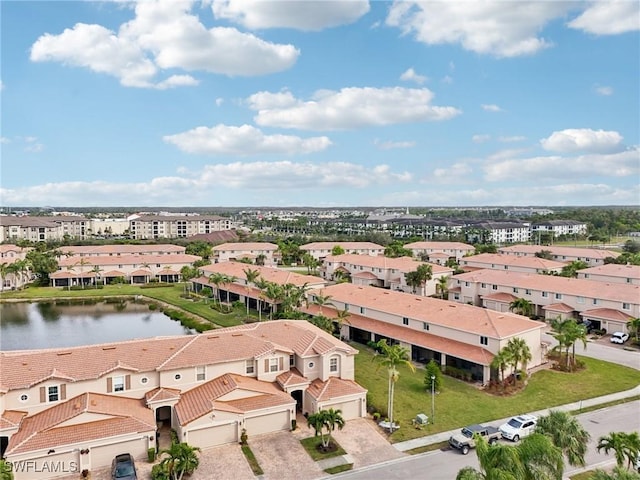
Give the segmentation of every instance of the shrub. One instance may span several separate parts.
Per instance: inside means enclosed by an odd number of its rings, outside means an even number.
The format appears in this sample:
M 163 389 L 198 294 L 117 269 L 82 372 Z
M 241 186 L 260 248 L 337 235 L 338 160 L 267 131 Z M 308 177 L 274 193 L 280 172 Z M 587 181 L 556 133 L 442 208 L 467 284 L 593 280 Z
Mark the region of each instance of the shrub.
M 296 419 L 292 419 L 291 422 L 291 430 L 294 431 L 297 429 L 297 421 Z
M 150 310 L 154 311 L 158 309 L 158 304 L 154 303 L 150 303 L 148 306 L 149 310 Z
M 148 458 L 149 463 L 153 463 L 155 461 L 156 453 L 156 452 L 155 448 L 151 447 L 152 448 L 149 448 L 147 452 Z
M 240 442 L 241 445 L 247 445 L 248 440 L 248 436 L 247 432 L 245 428 L 244 427 L 241 431 Z M 293 424 L 293 421 L 292 422 Z
M 373 420 L 377 422 L 379 421 L 380 417 L 380 413 L 378 412 L 374 412 L 373 415 Z
M 170 480 L 170 476 L 169 474 L 167 464 L 157 464 L 152 467 L 151 474 L 151 480 Z

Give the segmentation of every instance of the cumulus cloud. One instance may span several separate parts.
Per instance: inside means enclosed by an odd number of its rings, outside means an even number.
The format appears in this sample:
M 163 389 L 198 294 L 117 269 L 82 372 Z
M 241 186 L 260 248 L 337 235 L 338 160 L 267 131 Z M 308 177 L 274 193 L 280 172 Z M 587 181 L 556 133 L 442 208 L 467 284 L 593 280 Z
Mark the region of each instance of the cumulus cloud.
M 363 87 L 350 87 L 339 91 L 323 90 L 317 91 L 310 100 L 306 101 L 296 98 L 288 91 L 276 93 L 259 92 L 246 99 L 249 107 L 258 112 L 254 119 L 258 125 L 309 130 L 342 130 L 370 126 L 380 126 L 396 124 L 450 119 L 461 113 L 458 109 L 448 106 L 444 107 L 430 105 L 434 95 L 429 89 L 409 89 L 398 87 L 383 88 Z
M 609 153 L 619 151 L 625 148 L 622 144 L 623 137 L 617 131 L 610 131 L 586 129 L 567 129 L 553 132 L 549 137 L 539 140 L 545 150 L 564 153 L 571 152 L 588 152 Z
M 288 28 L 306 31 L 317 31 L 327 28 L 353 23 L 367 13 L 370 8 L 368 0 L 351 0 L 346 2 L 324 1 L 312 1 L 308 2 L 298 1 L 291 2 L 279 1 L 249 0 L 213 0 L 212 9 L 216 18 L 225 19 L 251 29 Z
M 438 183 L 460 183 L 474 171 L 468 163 L 459 162 L 445 168 L 438 168 L 433 171 L 433 176 Z
M 613 88 L 609 86 L 596 86 L 595 89 L 596 93 L 603 96 L 611 96 L 614 92 Z
M 176 146 L 181 150 L 188 153 L 203 154 L 216 154 L 249 155 L 268 153 L 287 154 L 306 154 L 324 150 L 331 145 L 330 139 L 324 136 L 304 139 L 296 136 L 282 135 L 265 135 L 261 130 L 247 124 L 237 127 L 220 124 L 210 128 L 202 126 L 179 134 L 164 136 L 163 140 Z
M 416 141 L 381 141 L 377 139 L 374 140 L 374 144 L 377 148 L 381 150 L 400 149 L 412 148 L 416 145 Z
M 526 140 L 526 136 L 500 136 L 499 138 L 498 136 L 498 141 L 502 143 L 509 143 L 518 142 Z
M 253 35 L 241 32 L 233 28 L 214 27 L 207 29 L 197 16 L 191 14 L 192 1 L 146 1 L 135 4 L 135 19 L 121 25 L 117 33 L 100 25 L 79 23 L 57 35 L 47 33 L 38 38 L 31 48 L 30 59 L 35 62 L 54 61 L 68 65 L 87 68 L 95 72 L 111 75 L 119 79 L 122 86 L 165 89 L 175 87 L 196 85 L 198 81 L 188 74 L 176 74 L 163 79 L 159 78 L 165 69 L 178 69 L 189 71 L 201 71 L 232 76 L 251 76 L 269 74 L 290 68 L 297 60 L 299 52 L 294 46 L 267 42 Z
M 493 104 L 482 104 L 481 106 L 483 110 L 491 112 L 500 112 L 504 111 L 497 105 Z
M 622 152 L 607 154 L 589 154 L 572 157 L 552 156 L 542 156 L 527 158 L 508 158 L 502 157 L 496 161 L 488 161 L 484 166 L 485 180 L 494 182 L 498 181 L 536 179 L 579 178 L 586 178 L 595 176 L 602 177 L 628 177 L 640 175 L 640 149 L 634 147 Z
M 182 205 L 193 205 L 199 199 L 211 200 L 212 195 L 224 188 L 235 192 L 233 198 L 237 198 L 238 190 L 274 192 L 308 190 L 321 190 L 325 188 L 364 188 L 379 185 L 407 183 L 413 178 L 409 172 L 393 172 L 390 166 L 382 164 L 370 167 L 347 162 L 309 163 L 299 163 L 288 161 L 238 163 L 207 165 L 201 170 L 189 172 L 185 169 L 180 169 L 179 175 L 153 178 L 146 182 L 127 183 L 93 182 L 71 182 L 51 183 L 21 188 L 0 188 L 0 197 L 8 204 L 36 205 L 40 204 L 85 205 L 87 192 L 91 192 L 91 202 L 96 205 L 113 205 L 114 199 L 118 199 L 124 205 L 166 205 L 169 198 Z M 238 204 L 230 196 L 217 203 Z
M 404 34 L 412 34 L 417 41 L 430 45 L 447 44 L 458 44 L 467 50 L 482 54 L 489 54 L 498 57 L 513 57 L 532 54 L 550 46 L 550 42 L 538 36 L 539 31 L 549 22 L 566 14 L 572 6 L 570 2 L 511 2 L 507 5 L 501 0 L 490 0 L 478 2 L 428 1 L 411 0 L 403 2 L 394 2 L 386 18 L 386 25 L 399 28 Z
M 0 144 L 7 144 L 11 143 L 11 140 L 9 138 L 5 137 L 0 137 Z
M 568 23 L 569 28 L 578 29 L 592 34 L 601 35 L 613 35 L 640 30 L 640 3 L 633 0 L 607 0 L 609 1 L 592 2 L 589 7 L 577 17 Z
M 482 143 L 486 142 L 490 140 L 491 136 L 487 134 L 476 134 L 472 136 L 472 141 L 475 143 Z
M 413 68 L 410 68 L 403 72 L 400 77 L 400 80 L 404 81 L 413 82 L 417 84 L 422 85 L 428 78 L 425 76 L 417 74 Z

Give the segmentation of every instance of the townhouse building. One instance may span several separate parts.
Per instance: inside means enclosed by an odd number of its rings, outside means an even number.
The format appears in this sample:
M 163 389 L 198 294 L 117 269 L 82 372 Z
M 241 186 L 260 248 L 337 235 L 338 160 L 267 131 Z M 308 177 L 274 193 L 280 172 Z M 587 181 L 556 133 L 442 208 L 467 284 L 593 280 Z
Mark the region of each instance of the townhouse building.
M 336 280 L 340 277 L 347 278 L 355 285 L 369 285 L 401 291 L 415 293 L 425 296 L 436 295 L 438 280 L 442 277 L 453 275 L 453 269 L 435 264 L 418 261 L 410 257 L 389 258 L 382 256 L 344 254 L 335 256 L 330 254 L 325 258 L 319 272 L 325 280 Z M 418 291 L 413 292 L 413 287 L 407 285 L 405 274 L 415 270 L 421 265 L 430 265 L 432 272 L 432 278 L 425 283 Z
M 152 338 L 78 347 L 23 351 L 0 352 L 0 435 L 4 458 L 15 465 L 40 465 L 41 469 L 27 469 L 16 473 L 16 480 L 44 480 L 58 476 L 62 472 L 42 470 L 44 464 L 68 467 L 71 473 L 107 467 L 116 454 L 127 452 L 139 459 L 146 458 L 148 448 L 157 448 L 158 434 L 169 435 L 169 428 L 176 430 L 179 440 L 202 449 L 222 444 L 239 442 L 243 428 L 251 436 L 291 429 L 297 414 L 311 414 L 326 408 L 340 408 L 345 419 L 366 416 L 366 390 L 354 382 L 354 360 L 357 350 L 307 322 L 290 320 L 266 322 L 214 330 L 197 335 Z
M 147 245 L 125 244 L 115 244 L 111 245 L 98 245 L 76 246 L 62 246 L 58 248 L 62 255 L 71 256 L 87 257 L 94 256 L 116 256 L 118 257 L 130 255 L 159 255 L 184 254 L 186 250 L 184 246 L 168 244 L 151 244 Z
M 189 237 L 198 234 L 206 234 L 217 231 L 230 230 L 235 226 L 230 218 L 213 215 L 188 215 L 181 216 L 159 215 L 143 215 L 129 220 L 129 230 L 131 238 L 138 239 L 181 238 Z
M 445 265 L 448 260 L 454 260 L 459 263 L 462 258 L 468 255 L 472 255 L 475 251 L 475 247 L 461 242 L 447 242 L 425 241 L 419 241 L 406 244 L 404 248 L 412 251 L 415 258 L 420 258 L 423 256 L 427 256 L 429 262 L 441 265 Z
M 523 298 L 531 302 L 535 315 L 542 316 L 546 319 L 563 318 L 572 318 L 592 321 L 595 327 L 605 329 L 610 333 L 616 331 L 627 331 L 627 321 L 640 315 L 640 285 L 600 282 L 591 280 L 525 273 L 485 269 L 454 276 L 449 287 L 449 299 L 457 302 L 479 306 L 502 312 L 508 312 L 510 303 L 519 298 Z
M 549 251 L 553 260 L 568 263 L 575 261 L 583 261 L 591 266 L 603 265 L 606 257 L 616 258 L 621 253 L 609 250 L 593 248 L 569 247 L 549 245 L 542 246 L 538 245 L 514 245 L 512 246 L 502 247 L 498 249 L 498 253 L 507 255 L 524 256 L 533 256 L 542 251 Z
M 640 266 L 636 265 L 605 264 L 577 271 L 577 278 L 583 279 L 587 279 L 600 282 L 617 283 L 632 285 L 640 285 Z
M 321 260 L 332 253 L 333 248 L 337 246 L 341 247 L 345 253 L 376 256 L 380 255 L 384 255 L 384 247 L 380 245 L 370 242 L 314 242 L 300 246 L 300 250 L 311 255 L 317 260 Z
M 123 281 L 133 284 L 144 284 L 154 280 L 171 283 L 180 281 L 181 269 L 186 266 L 192 266 L 195 261 L 202 260 L 200 256 L 177 253 L 151 254 L 138 253 L 140 254 L 102 255 L 73 255 L 62 257 L 58 262 L 59 270 L 49 275 L 50 280 L 53 287 L 68 287 L 76 285 L 94 285 L 98 283 L 112 284 L 116 281 Z
M 470 271 L 486 268 L 507 271 L 511 271 L 527 273 L 560 273 L 566 264 L 561 262 L 554 261 L 536 257 L 526 256 L 526 257 L 511 255 L 485 253 L 462 258 L 459 263 L 461 270 Z
M 264 242 L 248 242 L 244 243 L 226 243 L 213 247 L 213 259 L 215 263 L 234 261 L 248 260 L 254 263 L 265 266 L 276 266 L 280 258 L 277 245 L 272 243 Z
M 531 237 L 535 239 L 540 235 L 551 234 L 552 238 L 557 238 L 561 236 L 569 236 L 573 237 L 578 235 L 583 236 L 587 234 L 587 225 L 586 223 L 573 220 L 550 220 L 542 222 L 536 222 L 531 225 Z
M 33 249 L 20 247 L 12 244 L 2 244 L 0 247 L 0 290 L 11 289 L 17 289 L 21 288 L 31 280 L 31 272 L 28 264 L 23 264 L 24 268 L 17 268 L 17 262 L 24 261 L 28 252 Z
M 410 351 L 412 360 L 424 363 L 433 359 L 442 366 L 450 366 L 470 372 L 474 379 L 484 384 L 491 379 L 491 360 L 513 338 L 518 337 L 525 340 L 532 354 L 532 359 L 528 366 L 534 367 L 545 362 L 547 345 L 540 340 L 544 324 L 510 312 L 500 312 L 438 299 L 372 287 L 342 283 L 309 292 L 309 305 L 301 309 L 313 315 L 322 314 L 334 318 L 339 311 L 347 310 L 349 314 L 341 329 L 343 337 L 362 343 L 386 338 L 392 344 L 400 344 Z M 321 313 L 318 305 L 313 304 L 314 296 L 331 296 L 331 306 L 323 306 Z

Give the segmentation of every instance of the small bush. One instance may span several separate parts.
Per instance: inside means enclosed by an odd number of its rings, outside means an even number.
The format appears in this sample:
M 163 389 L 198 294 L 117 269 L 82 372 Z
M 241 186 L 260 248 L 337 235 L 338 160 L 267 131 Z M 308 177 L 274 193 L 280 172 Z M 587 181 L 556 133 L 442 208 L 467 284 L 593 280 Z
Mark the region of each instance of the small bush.
M 151 472 L 151 480 L 170 480 L 170 476 L 169 474 L 167 465 L 161 463 L 153 466 Z
M 149 448 L 147 452 L 148 456 L 148 461 L 149 463 L 153 463 L 155 460 L 156 456 L 156 452 L 155 448 L 151 447 L 152 448 Z
M 248 440 L 248 436 L 247 432 L 245 428 L 244 427 L 241 431 L 240 442 L 241 445 L 247 445 Z
M 373 420 L 377 422 L 378 422 L 380 418 L 380 414 L 379 412 L 375 412 L 374 414 L 373 412 Z

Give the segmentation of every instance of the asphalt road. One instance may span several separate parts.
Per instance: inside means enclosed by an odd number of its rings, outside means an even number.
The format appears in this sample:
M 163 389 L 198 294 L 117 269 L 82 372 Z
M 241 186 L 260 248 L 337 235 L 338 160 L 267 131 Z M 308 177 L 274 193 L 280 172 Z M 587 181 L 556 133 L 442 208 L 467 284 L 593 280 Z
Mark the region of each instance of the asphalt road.
M 424 479 L 433 480 L 454 480 L 458 471 L 465 466 L 471 466 L 478 469 L 478 462 L 474 450 L 465 456 L 454 450 L 429 452 L 404 458 L 398 460 L 377 465 L 356 471 L 331 476 L 332 479 L 357 480 L 383 479 L 390 480 Z M 613 454 L 607 455 L 597 452 L 596 447 L 598 438 L 613 431 L 623 431 L 627 432 L 640 431 L 640 400 L 615 406 L 576 416 L 592 437 L 587 454 L 585 459 L 589 469 L 594 468 L 612 467 L 615 463 Z M 565 465 L 565 478 L 581 470 L 571 466 Z

